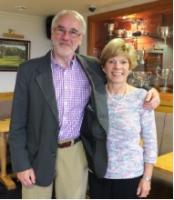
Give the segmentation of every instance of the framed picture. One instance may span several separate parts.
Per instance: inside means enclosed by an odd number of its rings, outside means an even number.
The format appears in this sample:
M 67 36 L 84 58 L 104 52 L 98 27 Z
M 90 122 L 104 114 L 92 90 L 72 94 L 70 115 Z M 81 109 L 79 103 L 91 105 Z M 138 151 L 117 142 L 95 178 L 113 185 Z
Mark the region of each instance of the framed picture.
M 30 58 L 30 49 L 31 43 L 30 41 L 22 40 L 9 39 L 5 38 L 0 38 L 0 71 L 17 71 L 21 63 L 25 62 L 26 61 Z

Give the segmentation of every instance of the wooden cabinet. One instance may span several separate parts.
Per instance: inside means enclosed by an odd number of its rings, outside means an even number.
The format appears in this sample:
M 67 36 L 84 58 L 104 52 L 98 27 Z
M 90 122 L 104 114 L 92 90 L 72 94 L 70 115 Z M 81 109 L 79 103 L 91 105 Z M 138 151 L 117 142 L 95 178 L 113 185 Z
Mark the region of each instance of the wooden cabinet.
M 150 85 L 160 90 L 164 85 L 164 79 L 158 76 L 157 75 L 157 67 L 164 68 L 170 68 L 170 72 L 168 76 L 168 90 L 171 91 L 173 90 L 173 75 L 172 77 L 173 59 L 172 61 L 173 54 L 173 4 L 172 0 L 160 0 L 153 2 L 130 7 L 122 9 L 94 15 L 88 17 L 88 55 L 99 57 L 103 48 L 107 42 L 111 39 L 120 37 L 124 39 L 128 42 L 134 45 L 137 50 L 138 60 L 138 65 L 134 71 L 143 71 L 152 73 L 152 77 L 150 81 Z M 165 27 L 167 30 L 167 36 L 165 39 Z
M 160 33 L 160 26 L 169 26 L 171 31 L 173 27 L 173 9 L 172 0 L 159 0 L 154 2 L 131 7 L 99 14 L 90 16 L 88 18 L 88 55 L 99 56 L 101 51 L 106 43 L 112 38 L 119 37 L 123 37 L 121 38 L 127 39 L 134 44 L 137 49 L 151 49 L 155 45 L 156 39 L 162 40 Z M 114 26 L 111 36 L 109 33 L 109 27 L 112 23 Z M 170 36 L 167 42 L 172 41 Z

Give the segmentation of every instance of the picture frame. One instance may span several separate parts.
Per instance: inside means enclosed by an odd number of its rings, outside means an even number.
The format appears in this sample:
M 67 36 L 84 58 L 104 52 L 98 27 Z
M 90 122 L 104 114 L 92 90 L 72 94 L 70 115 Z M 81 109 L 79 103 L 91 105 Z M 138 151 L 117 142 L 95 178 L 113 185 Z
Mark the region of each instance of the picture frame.
M 30 58 L 30 52 L 31 42 L 26 40 L 21 40 L 5 38 L 0 38 L 0 71 L 17 71 L 21 63 L 22 63 L 26 61 Z

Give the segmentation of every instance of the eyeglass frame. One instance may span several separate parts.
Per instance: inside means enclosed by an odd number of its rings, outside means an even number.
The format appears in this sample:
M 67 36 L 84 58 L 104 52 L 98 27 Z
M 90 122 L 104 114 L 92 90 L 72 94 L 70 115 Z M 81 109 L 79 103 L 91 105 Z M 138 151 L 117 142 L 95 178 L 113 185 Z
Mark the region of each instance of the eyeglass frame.
M 74 28 L 69 29 L 71 30 L 66 30 L 63 26 L 59 25 L 58 26 L 53 28 L 53 32 L 61 36 L 65 35 L 67 32 L 68 34 L 71 38 L 76 38 L 81 37 L 79 36 L 83 34 Z

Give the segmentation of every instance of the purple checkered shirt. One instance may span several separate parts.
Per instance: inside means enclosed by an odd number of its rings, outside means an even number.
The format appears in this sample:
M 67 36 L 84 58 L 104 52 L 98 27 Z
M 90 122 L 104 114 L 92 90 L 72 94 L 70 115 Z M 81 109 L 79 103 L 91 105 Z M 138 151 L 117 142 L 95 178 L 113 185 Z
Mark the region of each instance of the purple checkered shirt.
M 53 81 L 56 97 L 57 106 L 58 110 L 58 115 L 60 130 L 58 134 L 58 140 L 61 141 L 73 139 L 79 137 L 80 133 L 80 129 L 84 113 L 84 109 L 88 101 L 90 94 L 90 85 L 85 73 L 82 69 L 80 64 L 77 60 L 76 57 L 74 57 L 69 66 L 65 69 L 57 63 L 56 62 L 52 56 L 51 63 L 51 67 L 52 71 Z

